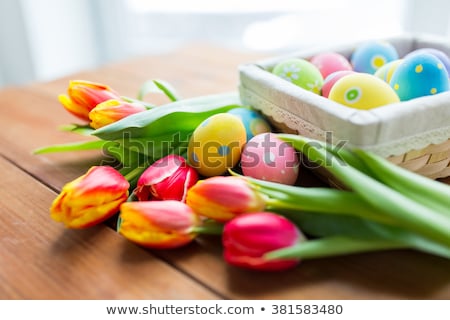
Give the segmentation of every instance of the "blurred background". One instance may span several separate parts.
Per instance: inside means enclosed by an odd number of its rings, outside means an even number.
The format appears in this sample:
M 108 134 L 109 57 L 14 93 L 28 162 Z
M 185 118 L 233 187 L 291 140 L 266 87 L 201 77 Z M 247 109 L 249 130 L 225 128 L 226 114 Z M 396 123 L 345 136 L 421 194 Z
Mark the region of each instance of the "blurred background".
M 135 56 L 153 54 L 163 54 L 184 45 L 202 42 L 234 50 L 260 52 L 275 55 L 312 46 L 333 44 L 370 38 L 394 36 L 406 33 L 426 33 L 450 38 L 450 2 L 446 0 L 245 0 L 212 1 L 205 0 L 0 0 L 0 86 L 25 84 L 34 81 L 47 81 L 79 71 L 96 67 Z

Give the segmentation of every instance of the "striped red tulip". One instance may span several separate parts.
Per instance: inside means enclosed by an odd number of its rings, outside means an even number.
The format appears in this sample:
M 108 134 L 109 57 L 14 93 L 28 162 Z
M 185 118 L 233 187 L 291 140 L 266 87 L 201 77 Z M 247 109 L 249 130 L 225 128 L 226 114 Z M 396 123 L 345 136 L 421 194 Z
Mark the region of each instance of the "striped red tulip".
M 56 221 L 64 223 L 67 228 L 86 228 L 97 224 L 109 218 L 119 211 L 120 205 L 127 200 L 128 194 L 129 183 L 118 171 L 111 167 L 105 166 L 94 166 L 89 169 L 86 174 L 66 184 L 56 199 L 54 200 L 50 209 L 51 217 Z
M 198 181 L 198 175 L 194 168 L 189 166 L 184 158 L 180 156 L 172 154 L 162 158 L 157 161 L 144 171 L 137 183 L 137 187 L 134 192 L 139 201 L 156 200 L 176 200 L 184 202 L 186 198 L 187 191 Z

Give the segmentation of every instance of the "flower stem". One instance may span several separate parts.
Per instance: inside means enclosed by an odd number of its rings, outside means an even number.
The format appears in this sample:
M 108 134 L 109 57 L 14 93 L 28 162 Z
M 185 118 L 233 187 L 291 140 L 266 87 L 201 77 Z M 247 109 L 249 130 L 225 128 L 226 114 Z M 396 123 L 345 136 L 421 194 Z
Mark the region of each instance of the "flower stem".
M 320 238 L 322 239 L 304 241 L 293 246 L 269 252 L 264 255 L 264 258 L 269 260 L 276 259 L 289 259 L 293 258 L 306 259 L 311 259 L 328 257 L 332 256 L 352 254 L 373 251 L 396 249 L 408 248 L 409 246 L 401 242 L 382 239 L 372 239 L 368 240 L 364 239 L 359 239 L 337 236 L 336 237 Z

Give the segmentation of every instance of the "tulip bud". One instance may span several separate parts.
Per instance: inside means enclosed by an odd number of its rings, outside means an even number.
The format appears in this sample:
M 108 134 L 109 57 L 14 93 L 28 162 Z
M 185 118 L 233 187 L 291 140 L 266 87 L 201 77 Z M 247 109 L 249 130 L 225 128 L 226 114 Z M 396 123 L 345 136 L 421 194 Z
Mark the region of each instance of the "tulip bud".
M 225 225 L 222 238 L 224 250 L 224 257 L 227 263 L 235 266 L 264 271 L 279 271 L 288 269 L 294 267 L 299 263 L 299 259 L 287 259 L 283 260 L 279 259 L 267 260 L 263 258 L 264 254 L 271 251 L 291 246 L 296 244 L 304 239 L 297 226 L 284 217 L 270 212 L 260 212 L 241 215 L 230 221 Z
M 118 232 L 131 241 L 148 248 L 154 248 L 163 249 L 180 247 L 189 243 L 195 238 L 196 234 L 193 232 L 193 228 L 199 225 L 200 221 L 198 216 L 185 204 L 181 202 L 173 200 L 168 200 L 164 201 L 147 201 L 127 202 L 122 204 L 118 228 Z
M 117 121 L 130 115 L 147 110 L 144 105 L 137 103 L 130 103 L 123 101 L 115 99 L 111 99 L 100 103 L 89 112 L 89 118 L 91 121 L 90 126 L 95 129 L 97 129 Z
M 68 95 L 61 94 L 58 98 L 66 110 L 83 120 L 89 121 L 89 112 L 100 103 L 112 99 L 118 99 L 119 95 L 109 87 L 105 85 L 87 81 L 70 81 L 68 89 Z
M 198 180 L 198 175 L 194 168 L 189 166 L 184 158 L 180 156 L 172 154 L 162 158 L 153 163 L 150 167 L 146 169 L 137 182 L 137 187 L 134 192 L 139 201 L 156 200 L 172 200 L 185 201 L 186 196 L 188 189 L 192 187 Z
M 265 202 L 261 195 L 253 190 L 245 180 L 238 177 L 229 176 L 225 177 L 221 176 L 217 176 L 200 181 L 191 188 L 187 194 L 186 202 L 193 210 L 199 214 L 213 219 L 219 221 L 227 221 L 242 213 L 262 211 L 265 207 Z
M 109 218 L 119 210 L 121 204 L 127 200 L 128 194 L 129 183 L 118 171 L 111 167 L 105 166 L 94 166 L 89 169 L 86 174 L 66 184 L 56 199 L 54 200 L 50 209 L 51 218 L 58 222 L 62 222 L 69 228 L 86 228 L 97 224 Z

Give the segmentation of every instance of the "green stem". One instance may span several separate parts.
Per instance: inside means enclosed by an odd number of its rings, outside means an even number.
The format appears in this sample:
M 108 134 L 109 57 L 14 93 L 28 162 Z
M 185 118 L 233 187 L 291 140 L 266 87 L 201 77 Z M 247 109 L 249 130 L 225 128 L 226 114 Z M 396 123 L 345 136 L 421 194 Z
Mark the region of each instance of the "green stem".
M 427 206 L 441 212 L 447 216 L 450 216 L 450 186 L 444 184 L 419 175 L 398 166 L 392 163 L 387 160 L 376 155 L 362 150 L 355 150 L 355 152 L 371 170 L 376 178 L 386 184 L 405 195 L 406 195 Z
M 400 242 L 381 239 L 379 240 L 354 239 L 345 237 L 336 236 L 314 240 L 308 240 L 286 248 L 276 250 L 265 254 L 264 258 L 269 260 L 276 259 L 290 259 L 294 258 L 303 259 L 311 259 L 328 257 L 340 255 L 344 255 L 374 251 L 396 249 L 408 248 L 408 246 Z
M 203 224 L 203 225 L 192 228 L 193 233 L 209 235 L 222 235 L 224 225 L 220 223 L 213 221 L 209 221 Z
M 307 188 L 295 186 L 291 186 L 244 177 L 249 181 L 251 185 L 256 186 L 256 191 L 264 194 L 269 197 L 266 202 L 268 206 L 280 209 L 288 209 L 336 214 L 343 214 L 350 215 L 390 224 L 396 224 L 397 221 L 387 216 L 382 212 L 371 206 L 359 196 L 353 192 L 332 189 L 330 188 Z
M 284 134 L 278 136 L 282 139 L 289 142 L 312 161 L 321 165 L 326 164 L 326 169 L 331 172 L 334 176 L 348 187 L 358 194 L 371 205 L 381 210 L 387 215 L 401 223 L 407 228 L 448 246 L 450 246 L 450 220 L 431 209 L 412 200 L 352 167 L 342 162 L 342 161 L 325 150 L 313 147 L 303 140 L 301 136 Z
M 142 174 L 146 169 L 146 167 L 138 167 L 129 172 L 124 176 L 126 180 L 130 181 L 136 178 Z

